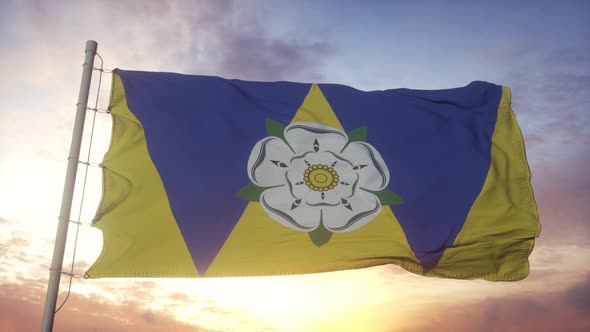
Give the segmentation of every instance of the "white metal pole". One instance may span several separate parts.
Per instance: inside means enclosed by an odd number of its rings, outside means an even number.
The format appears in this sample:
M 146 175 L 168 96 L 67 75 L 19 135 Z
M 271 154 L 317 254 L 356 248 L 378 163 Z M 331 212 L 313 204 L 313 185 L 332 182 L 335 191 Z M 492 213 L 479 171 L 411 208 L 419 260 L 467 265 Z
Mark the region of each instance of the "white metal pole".
M 97 42 L 89 39 L 86 43 L 85 56 L 74 125 L 64 187 L 55 243 L 46 298 L 41 332 L 52 332 L 58 294 L 69 223 L 74 190 L 84 126 L 95 55 L 97 50 Z

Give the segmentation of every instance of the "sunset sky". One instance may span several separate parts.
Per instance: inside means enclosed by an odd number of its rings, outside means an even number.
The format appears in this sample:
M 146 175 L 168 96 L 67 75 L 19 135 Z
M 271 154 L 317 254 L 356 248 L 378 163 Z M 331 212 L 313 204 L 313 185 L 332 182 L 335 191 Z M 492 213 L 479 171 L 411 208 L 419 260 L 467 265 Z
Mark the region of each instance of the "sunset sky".
M 175 1 L 116 0 L 108 1 L 1 0 L 0 5 L 0 311 L 0 332 L 39 331 L 52 254 L 86 40 L 96 40 L 105 68 L 166 71 L 252 80 L 341 83 L 363 90 L 398 88 L 439 89 L 464 86 L 474 80 L 484 80 L 512 88 L 512 105 L 523 132 L 542 229 L 530 259 L 531 273 L 523 282 L 495 282 L 434 279 L 411 274 L 396 266 L 310 275 L 283 277 L 209 279 L 73 279 L 69 300 L 56 316 L 55 331 L 366 331 L 371 332 L 428 331 L 590 331 L 590 59 L 590 1 L 476 1 Z M 100 169 L 90 168 L 82 210 L 80 205 L 84 168 L 80 168 L 72 219 L 90 223 L 100 197 Z M 82 275 L 99 254 L 102 242 L 101 232 L 83 225 L 79 233 L 74 272 Z M 111 123 L 108 115 L 98 113 L 90 162 L 99 163 L 109 143 Z M 71 267 L 76 227 L 71 224 L 64 269 Z M 98 107 L 106 107 L 111 77 L 104 74 Z M 88 151 L 92 114 L 88 114 L 83 151 Z M 68 278 L 63 277 L 58 305 L 64 299 L 68 286 Z M 97 90 L 98 76 L 95 72 L 93 88 Z

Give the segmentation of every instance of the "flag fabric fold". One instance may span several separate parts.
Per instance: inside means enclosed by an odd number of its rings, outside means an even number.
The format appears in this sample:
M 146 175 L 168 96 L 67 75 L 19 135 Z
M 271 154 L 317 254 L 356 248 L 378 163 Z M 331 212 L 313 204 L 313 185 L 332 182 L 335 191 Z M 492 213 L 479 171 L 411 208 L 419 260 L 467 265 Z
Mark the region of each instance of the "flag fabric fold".
M 421 275 L 458 279 L 521 280 L 529 274 L 528 258 L 540 229 L 522 135 L 511 108 L 509 88 L 478 81 L 461 88 L 431 91 L 403 89 L 364 92 L 344 85 L 283 82 L 252 82 L 205 76 L 114 70 L 110 106 L 113 123 L 111 144 L 103 160 L 103 195 L 92 225 L 103 232 L 103 251 L 87 272 L 88 277 L 202 277 L 280 275 L 324 272 L 392 264 Z

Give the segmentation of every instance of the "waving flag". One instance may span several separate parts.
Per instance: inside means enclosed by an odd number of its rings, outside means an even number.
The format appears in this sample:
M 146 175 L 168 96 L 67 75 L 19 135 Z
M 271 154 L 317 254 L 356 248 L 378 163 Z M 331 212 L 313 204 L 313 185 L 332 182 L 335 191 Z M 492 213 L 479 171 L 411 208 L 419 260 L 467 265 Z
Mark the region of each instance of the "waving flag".
M 113 120 L 112 143 L 103 160 L 103 197 L 93 224 L 103 232 L 104 245 L 100 256 L 86 274 L 91 277 L 198 277 L 302 274 L 394 264 L 414 273 L 447 278 L 501 280 L 520 280 L 529 273 L 528 258 L 540 229 L 521 132 L 511 109 L 509 88 L 478 81 L 461 88 L 431 91 L 409 90 L 362 91 L 342 85 L 283 82 L 251 82 L 214 77 L 115 70 L 110 107 Z

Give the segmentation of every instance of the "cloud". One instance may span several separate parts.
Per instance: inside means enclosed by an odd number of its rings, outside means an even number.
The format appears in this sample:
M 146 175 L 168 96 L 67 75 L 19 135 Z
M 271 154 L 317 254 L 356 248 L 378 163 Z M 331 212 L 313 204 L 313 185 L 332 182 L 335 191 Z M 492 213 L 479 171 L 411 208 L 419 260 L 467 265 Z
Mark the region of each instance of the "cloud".
M 133 0 L 124 1 L 82 2 L 67 6 L 21 6 L 20 25 L 25 32 L 14 32 L 20 34 L 28 34 L 37 55 L 40 47 L 46 49 L 45 53 L 53 57 L 59 54 L 69 61 L 81 56 L 81 46 L 86 38 L 95 38 L 99 44 L 99 50 L 109 67 L 143 70 L 183 72 L 197 74 L 215 75 L 252 80 L 269 80 L 315 78 L 321 77 L 320 69 L 326 58 L 332 54 L 333 48 L 327 40 L 300 40 L 275 34 L 265 28 L 257 10 L 245 3 L 231 0 L 212 1 L 149 2 Z M 52 44 L 44 41 L 47 32 L 55 36 Z M 35 28 L 23 22 L 35 22 Z M 95 15 L 80 15 L 84 13 L 98 13 Z M 24 48 L 26 54 L 34 51 Z M 67 45 L 67 52 L 63 51 L 63 45 Z M 68 21 L 68 24 L 55 23 Z
M 513 106 L 517 111 L 517 115 L 525 120 L 522 124 L 528 130 L 543 133 L 547 138 L 564 140 L 569 144 L 572 138 L 578 142 L 583 142 L 585 138 L 590 137 L 590 131 L 587 126 L 590 122 L 590 117 L 585 111 L 590 105 L 590 93 L 587 88 L 590 83 L 590 60 L 581 60 L 587 58 L 588 48 L 583 46 L 569 49 L 548 49 L 539 45 L 527 47 L 526 53 L 508 57 L 511 60 L 501 60 L 500 62 L 506 61 L 507 73 L 504 79 L 513 91 Z M 564 130 L 558 131 L 563 126 Z
M 20 40 L 3 49 L 3 63 L 0 67 L 11 79 L 9 84 L 2 84 L 6 99 L 24 90 L 37 98 L 26 101 L 27 109 L 39 108 L 41 100 L 53 105 L 58 97 L 66 103 L 74 104 L 82 57 L 82 48 L 86 39 L 96 39 L 99 44 L 99 51 L 106 63 L 107 68 L 119 67 L 129 69 L 183 72 L 198 74 L 223 75 L 233 78 L 278 80 L 288 76 L 292 79 L 312 78 L 321 76 L 320 69 L 326 58 L 332 54 L 332 47 L 327 40 L 318 40 L 316 35 L 313 40 L 301 40 L 265 29 L 261 18 L 256 9 L 242 2 L 225 0 L 214 1 L 149 2 L 133 0 L 124 1 L 80 2 L 49 6 L 46 2 L 25 2 L 11 4 L 11 18 L 3 20 L 0 38 L 10 40 Z M 68 89 L 58 95 L 46 92 L 48 87 L 64 88 L 64 81 Z
M 564 294 L 565 302 L 568 303 L 578 311 L 578 313 L 587 317 L 590 317 L 590 273 L 585 281 L 575 286 L 570 289 Z
M 568 48 L 560 48 L 552 50 L 544 57 L 543 62 L 548 66 L 553 66 L 557 64 L 565 64 L 578 68 L 586 69 L 586 70 L 590 69 L 590 58 L 578 47 L 570 47 Z
M 589 159 L 573 160 L 564 159 L 555 161 L 545 159 L 532 163 L 531 168 L 533 187 L 539 212 L 542 228 L 539 242 L 549 244 L 553 243 L 590 245 L 590 240 L 587 235 L 590 231 L 590 225 L 587 221 L 590 214 L 590 207 L 586 202 L 590 201 L 590 174 L 586 171 L 590 165 Z
M 143 320 L 147 323 L 152 324 L 156 322 L 157 318 L 157 316 L 151 311 L 144 311 L 142 315 L 141 316 Z
M 11 232 L 5 236 L 7 237 L 0 239 L 0 258 L 1 256 L 4 263 L 0 265 L 0 274 L 4 271 L 10 271 L 21 267 L 25 265 L 30 266 L 34 265 L 40 261 L 40 257 L 38 255 L 27 252 L 27 248 L 31 245 L 30 241 L 20 235 Z
M 259 34 L 231 36 L 220 66 L 225 71 L 237 77 L 243 77 L 256 80 L 281 80 L 279 79 L 302 77 L 301 72 L 309 73 L 309 77 L 319 81 L 323 78 L 321 74 L 313 70 L 325 61 L 324 57 L 332 53 L 331 47 L 327 42 L 309 43 L 287 43 L 283 41 L 261 38 Z
M 163 311 L 156 312 L 143 310 L 141 305 L 131 302 L 120 304 L 98 303 L 90 297 L 73 296 L 69 299 L 67 305 L 56 315 L 54 327 L 58 331 L 70 332 L 79 331 L 98 331 L 105 332 L 144 331 L 148 332 L 169 331 L 205 332 L 210 330 L 200 327 L 184 324 L 175 320 L 170 313 Z M 43 294 L 31 288 L 10 284 L 1 284 L 0 289 L 0 330 L 4 332 L 19 332 L 38 331 L 41 325 L 43 300 Z M 95 309 L 100 305 L 100 310 Z
M 522 293 L 518 295 L 488 298 L 484 301 L 454 305 L 433 306 L 424 311 L 428 313 L 422 323 L 407 331 L 425 331 L 429 330 L 446 331 L 537 331 L 541 332 L 568 331 L 585 331 L 590 329 L 590 309 L 588 299 L 590 287 L 590 274 L 582 282 L 564 291 L 559 292 L 551 291 L 550 287 L 546 292 L 538 293 Z

